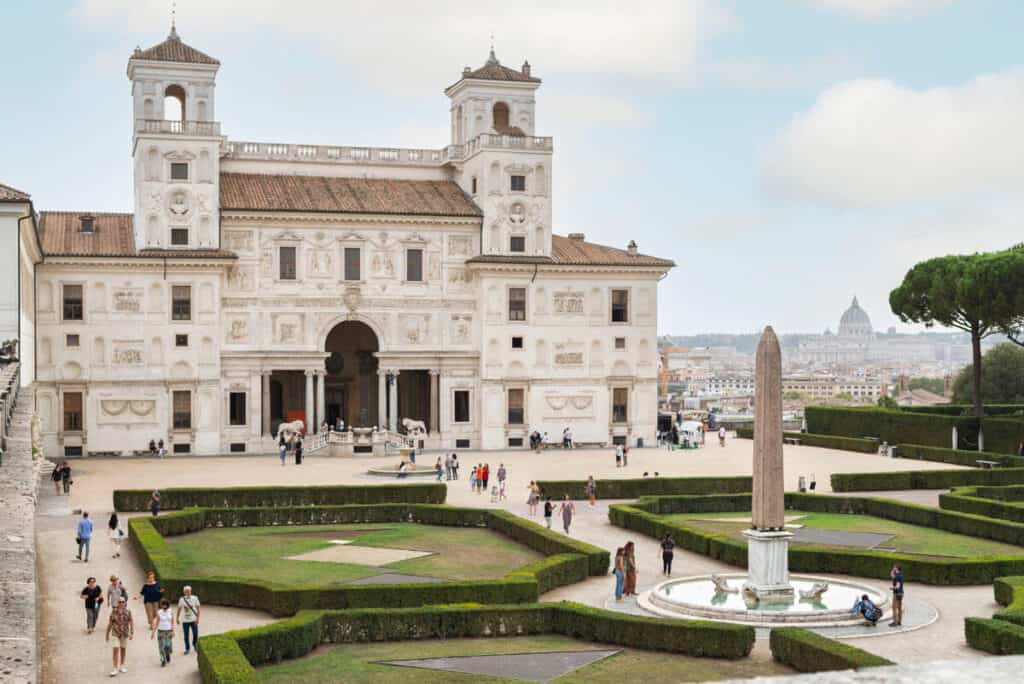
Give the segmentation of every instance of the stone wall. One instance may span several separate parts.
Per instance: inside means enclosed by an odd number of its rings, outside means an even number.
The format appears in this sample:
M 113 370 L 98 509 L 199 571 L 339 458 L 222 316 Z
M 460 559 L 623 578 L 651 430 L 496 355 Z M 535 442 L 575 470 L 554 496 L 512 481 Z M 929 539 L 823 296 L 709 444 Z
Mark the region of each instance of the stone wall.
M 37 673 L 37 625 L 36 602 L 35 526 L 34 518 L 39 469 L 44 460 L 33 461 L 30 432 L 33 388 L 26 388 L 21 390 L 13 417 L 0 471 L 0 682 L 35 682 Z

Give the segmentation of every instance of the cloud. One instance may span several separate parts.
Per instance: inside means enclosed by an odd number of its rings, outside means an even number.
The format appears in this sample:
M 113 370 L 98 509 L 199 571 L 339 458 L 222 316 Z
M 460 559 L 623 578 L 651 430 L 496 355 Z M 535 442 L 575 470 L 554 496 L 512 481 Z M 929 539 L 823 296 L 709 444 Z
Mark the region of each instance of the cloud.
M 544 106 L 546 113 L 562 121 L 588 125 L 607 126 L 621 128 L 643 128 L 654 124 L 654 116 L 649 112 L 641 110 L 628 100 L 607 95 L 578 93 L 557 93 L 545 95 Z
M 766 59 L 735 59 L 714 61 L 700 67 L 701 77 L 706 81 L 721 83 L 746 90 L 779 91 L 821 87 L 856 76 L 863 68 L 859 61 L 845 55 L 828 55 L 800 62 L 787 63 L 773 62 Z
M 957 86 L 913 90 L 882 79 L 860 79 L 838 84 L 822 92 L 809 110 L 796 115 L 770 148 L 763 169 L 767 185 L 816 202 L 844 206 L 880 206 L 974 194 L 1016 192 L 1024 178 L 1024 130 L 1019 123 L 1024 110 L 1024 69 L 1016 68 L 996 75 L 981 76 Z
M 814 5 L 839 12 L 866 20 L 878 20 L 892 16 L 920 15 L 941 7 L 951 4 L 952 0 L 808 0 Z

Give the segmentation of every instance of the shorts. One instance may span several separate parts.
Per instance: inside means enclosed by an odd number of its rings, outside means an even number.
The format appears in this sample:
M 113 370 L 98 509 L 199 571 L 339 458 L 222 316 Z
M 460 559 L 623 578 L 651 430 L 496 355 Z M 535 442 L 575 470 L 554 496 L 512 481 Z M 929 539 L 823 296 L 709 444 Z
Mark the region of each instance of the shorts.
M 895 605 L 902 605 L 903 598 L 903 594 L 894 594 L 892 598 L 892 603 L 895 607 Z
M 129 640 L 128 637 L 119 637 L 115 635 L 112 635 L 115 640 L 113 648 L 127 649 Z

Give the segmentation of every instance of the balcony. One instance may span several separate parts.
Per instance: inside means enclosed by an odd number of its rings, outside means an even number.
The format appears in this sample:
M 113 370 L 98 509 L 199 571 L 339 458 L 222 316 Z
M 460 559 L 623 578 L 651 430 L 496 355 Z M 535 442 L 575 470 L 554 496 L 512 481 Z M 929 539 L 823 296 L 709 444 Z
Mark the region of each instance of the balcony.
M 171 134 L 178 135 L 215 136 L 220 136 L 220 123 L 211 121 L 188 121 L 153 119 L 137 119 L 135 123 L 135 133 Z
M 548 152 L 553 151 L 552 137 L 518 136 L 499 134 L 483 133 L 468 141 L 465 146 L 463 158 L 467 157 L 480 150 L 489 149 L 532 150 Z

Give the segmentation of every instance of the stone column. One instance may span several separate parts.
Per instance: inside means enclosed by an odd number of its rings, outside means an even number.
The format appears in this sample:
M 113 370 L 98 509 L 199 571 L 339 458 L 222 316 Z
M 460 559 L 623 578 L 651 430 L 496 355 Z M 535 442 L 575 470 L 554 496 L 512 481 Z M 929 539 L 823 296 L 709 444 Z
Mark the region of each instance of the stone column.
M 306 433 L 310 434 L 315 424 L 314 407 L 314 375 L 315 371 L 311 370 L 304 370 L 306 380 L 305 387 L 305 411 Z
M 260 370 L 261 380 L 261 427 L 263 435 L 268 436 L 271 434 L 270 387 L 270 377 L 272 372 L 268 370 Z
M 377 369 L 378 379 L 378 414 L 376 423 L 379 429 L 383 430 L 387 424 L 387 371 L 384 369 Z
M 439 431 L 438 414 L 438 390 L 439 370 L 434 369 L 429 371 L 430 381 L 430 393 L 429 422 L 428 431 L 432 434 Z
M 398 383 L 399 369 L 391 369 L 391 381 L 389 387 L 389 412 L 388 429 L 392 432 L 397 432 L 398 420 Z
M 316 432 L 320 433 L 320 427 L 326 418 L 325 387 L 326 371 L 316 371 L 317 383 L 316 421 Z

